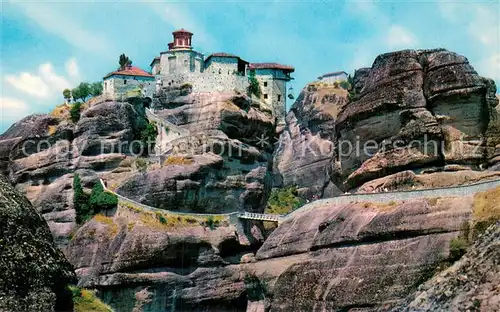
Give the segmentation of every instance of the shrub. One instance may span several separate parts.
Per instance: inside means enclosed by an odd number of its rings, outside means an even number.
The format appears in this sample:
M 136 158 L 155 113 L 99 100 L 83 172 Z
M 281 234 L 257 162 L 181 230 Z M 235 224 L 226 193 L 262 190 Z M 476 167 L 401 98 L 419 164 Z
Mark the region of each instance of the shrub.
M 341 88 L 345 90 L 349 90 L 351 86 L 349 82 L 344 80 L 345 81 L 340 81 L 339 84 L 340 88 Z
M 211 229 L 209 230 L 214 230 L 218 225 L 219 222 L 214 220 L 215 219 L 211 216 L 209 216 L 205 222 L 205 225 Z
M 139 172 L 146 172 L 148 168 L 148 162 L 145 158 L 139 157 L 135 159 L 135 164 Z
M 90 202 L 91 210 L 92 214 L 96 214 L 103 209 L 107 209 L 115 207 L 118 203 L 118 199 L 116 195 L 111 193 L 105 192 L 103 187 L 100 182 L 96 182 L 92 190 L 90 197 Z
M 469 242 L 466 237 L 460 236 L 456 238 L 455 238 L 450 241 L 450 259 L 453 261 L 459 260 L 465 253 L 469 245 Z
M 70 118 L 73 123 L 77 123 L 79 121 L 81 113 L 81 108 L 82 104 L 81 102 L 77 102 L 73 104 L 70 109 Z
M 261 95 L 261 91 L 259 83 L 255 76 L 255 74 L 254 72 L 250 72 L 249 77 L 249 83 L 248 90 L 247 90 L 249 94 L 253 94 L 258 97 L 262 96 Z
M 73 200 L 74 207 L 76 214 L 76 221 L 79 225 L 87 220 L 92 216 L 90 212 L 89 202 L 89 195 L 84 192 L 79 175 L 75 174 L 73 178 L 73 189 L 74 193 Z
M 298 197 L 298 195 L 296 187 L 289 187 L 281 189 L 273 189 L 267 203 L 267 206 L 264 213 L 275 214 L 286 214 L 302 206 L 306 203 L 302 198 Z
M 168 223 L 167 219 L 159 212 L 157 212 L 155 213 L 156 217 L 160 223 L 165 225 L 166 224 Z
M 136 138 L 142 142 L 144 147 L 143 152 L 143 156 L 147 156 L 149 150 L 150 150 L 154 147 L 156 138 L 158 133 L 156 125 L 153 121 L 149 123 L 144 123 L 140 125 L 137 133 Z
M 100 299 L 96 297 L 95 293 L 89 290 L 80 288 L 75 286 L 69 286 L 71 291 L 74 304 L 74 312 L 112 312 L 113 310 L 107 305 L 103 303 Z

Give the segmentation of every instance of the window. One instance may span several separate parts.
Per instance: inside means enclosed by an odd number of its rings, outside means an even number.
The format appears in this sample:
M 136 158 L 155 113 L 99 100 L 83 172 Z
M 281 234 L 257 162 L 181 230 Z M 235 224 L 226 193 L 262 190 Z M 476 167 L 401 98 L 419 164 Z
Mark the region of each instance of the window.
M 127 80 L 125 78 L 124 83 L 125 84 L 127 84 Z
M 268 94 L 264 94 L 264 99 L 268 99 Z
M 281 95 L 278 95 L 277 97 L 277 101 L 280 102 L 281 100 Z
M 268 84 L 266 80 L 263 84 L 265 88 L 266 86 L 267 88 L 267 84 Z

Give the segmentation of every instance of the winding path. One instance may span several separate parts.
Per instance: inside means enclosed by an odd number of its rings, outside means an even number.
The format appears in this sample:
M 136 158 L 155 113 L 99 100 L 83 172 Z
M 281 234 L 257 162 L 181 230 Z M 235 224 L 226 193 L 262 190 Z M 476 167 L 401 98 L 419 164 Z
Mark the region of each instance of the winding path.
M 212 216 L 235 217 L 241 219 L 265 221 L 276 222 L 280 223 L 286 218 L 306 207 L 312 204 L 316 205 L 339 204 L 345 204 L 353 202 L 376 202 L 387 203 L 393 201 L 401 201 L 411 199 L 425 198 L 448 197 L 470 196 L 480 192 L 486 191 L 500 186 L 500 179 L 453 187 L 435 188 L 431 189 L 402 191 L 393 192 L 375 193 L 348 194 L 335 197 L 317 200 L 301 207 L 285 215 L 266 214 L 247 212 L 236 212 L 221 214 L 206 214 L 182 212 L 160 209 L 139 203 L 110 190 L 108 190 L 101 178 L 100 182 L 106 191 L 116 195 L 120 201 L 134 205 L 150 211 L 167 212 L 172 214 L 193 216 L 198 217 L 208 217 Z

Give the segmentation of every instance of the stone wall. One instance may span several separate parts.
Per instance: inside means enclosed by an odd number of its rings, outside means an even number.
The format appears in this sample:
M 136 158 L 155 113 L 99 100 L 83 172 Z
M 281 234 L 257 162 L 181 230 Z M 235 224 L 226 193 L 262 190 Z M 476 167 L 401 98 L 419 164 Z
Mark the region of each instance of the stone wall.
M 227 71 L 220 74 L 212 74 L 211 72 L 180 74 L 168 75 L 168 78 L 164 78 L 163 86 L 167 86 L 190 84 L 193 92 L 232 92 L 236 91 L 245 93 L 249 85 L 247 77 L 234 74 L 227 74 Z
M 220 57 L 212 56 L 205 64 L 205 72 L 210 73 L 214 75 L 220 74 L 229 75 L 233 75 L 237 73 L 238 69 L 238 58 Z
M 137 87 L 142 87 L 143 91 L 143 95 L 148 97 L 152 97 L 155 87 L 156 83 L 153 77 L 149 77 L 127 76 L 118 75 L 114 75 L 113 77 L 104 80 L 103 85 L 103 95 L 106 100 L 122 100 L 127 96 L 127 92 L 137 89 Z

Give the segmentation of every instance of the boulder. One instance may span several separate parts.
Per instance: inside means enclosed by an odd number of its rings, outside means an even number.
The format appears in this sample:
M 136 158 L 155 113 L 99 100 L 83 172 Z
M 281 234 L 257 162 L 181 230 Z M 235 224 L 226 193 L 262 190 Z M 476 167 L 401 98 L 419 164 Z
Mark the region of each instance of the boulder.
M 0 311 L 34 311 L 38 312 L 53 311 L 73 311 L 72 295 L 68 285 L 77 282 L 72 267 L 67 261 L 62 253 L 54 244 L 47 224 L 27 199 L 12 187 L 5 177 L 0 175 L 0 226 L 2 230 L 0 236 Z

